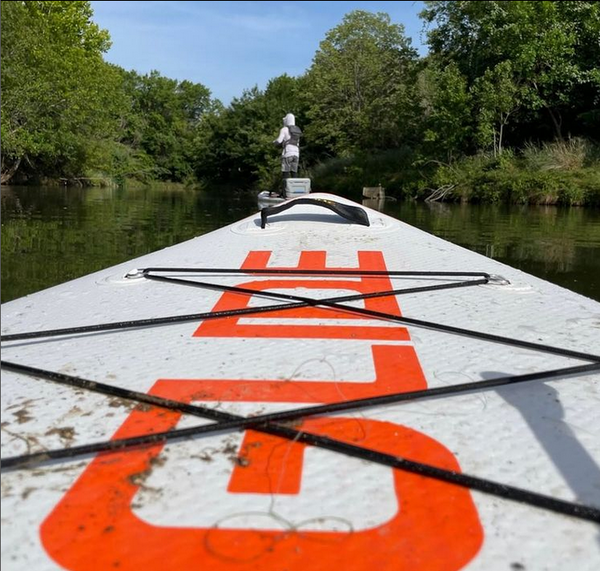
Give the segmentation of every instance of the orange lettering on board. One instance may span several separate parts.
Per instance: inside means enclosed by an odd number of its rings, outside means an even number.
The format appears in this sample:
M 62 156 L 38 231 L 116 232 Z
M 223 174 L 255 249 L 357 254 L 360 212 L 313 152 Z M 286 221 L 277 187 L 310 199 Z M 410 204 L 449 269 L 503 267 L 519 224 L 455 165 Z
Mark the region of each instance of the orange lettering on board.
M 334 338 L 345 339 L 410 340 L 407 328 L 396 326 L 360 326 L 361 321 L 369 318 L 339 310 L 311 307 L 306 307 L 267 313 L 265 317 L 269 319 L 282 318 L 310 318 L 354 320 L 357 325 L 328 325 L 250 324 L 241 322 L 251 316 L 241 317 L 236 316 L 207 320 L 199 326 L 194 335 L 200 337 Z M 354 279 L 323 278 L 299 279 L 293 276 L 289 278 L 268 279 L 247 282 L 237 285 L 257 291 L 305 288 L 317 290 L 329 289 L 348 290 L 361 294 L 391 290 L 393 287 L 389 278 L 385 276 L 364 276 Z M 302 252 L 297 268 L 278 268 L 276 269 L 329 270 L 344 270 L 349 268 L 331 268 L 325 266 L 325 252 Z M 214 307 L 213 312 L 248 308 L 251 300 L 250 296 L 229 292 L 225 292 Z M 381 252 L 370 251 L 358 252 L 359 269 L 363 271 L 385 271 L 386 267 Z M 393 296 L 377 298 L 371 298 L 364 301 L 366 309 L 397 315 L 401 315 L 397 302 Z M 241 269 L 266 269 L 271 252 L 250 252 Z
M 245 433 L 243 441 L 238 453 L 239 462 L 234 466 L 227 490 L 232 493 L 288 494 L 292 495 L 300 493 L 303 457 L 305 445 L 275 436 L 250 430 Z
M 448 483 L 393 469 L 396 511 L 392 518 L 376 527 L 348 532 L 299 530 L 241 529 L 221 527 L 161 527 L 144 522 L 132 510 L 132 504 L 139 489 L 139 476 L 153 469 L 163 446 L 157 446 L 113 454 L 99 454 L 42 524 L 41 537 L 44 547 L 57 563 L 73 571 L 109 569 L 157 571 L 223 571 L 232 569 L 260 571 L 335 569 L 354 571 L 388 570 L 401 571 L 451 571 L 460 569 L 474 557 L 482 544 L 483 533 L 476 510 L 468 490 Z M 400 456 L 449 470 L 460 471 L 452 454 L 437 441 L 407 427 L 367 419 L 321 418 L 303 422 L 300 429 L 388 454 Z M 120 437 L 164 429 L 180 414 L 154 409 L 148 412 L 134 411 L 115 436 Z M 250 476 L 233 478 L 234 492 L 254 488 L 256 493 L 268 493 L 263 476 L 258 477 L 249 465 Z M 296 477 L 302 466 L 302 444 L 295 443 L 294 463 L 276 462 L 276 470 L 290 470 Z M 263 442 L 262 460 L 279 444 L 274 436 L 252 435 L 250 442 Z M 295 493 L 289 475 L 286 493 Z M 207 466 L 201 460 L 196 466 Z M 203 509 L 201 505 L 189 509 Z
M 196 400 L 208 401 L 283 402 L 329 403 L 416 390 L 425 389 L 427 385 L 413 346 L 397 345 L 375 345 L 371 347 L 376 379 L 367 382 L 327 380 L 284 380 L 278 379 L 262 380 L 224 379 L 160 379 L 155 386 L 154 391 L 163 396 L 179 400 L 192 389 Z
M 375 570 L 451 571 L 460 569 L 476 555 L 483 541 L 483 531 L 469 491 L 444 482 L 392 469 L 395 497 L 390 497 L 396 508 L 393 517 L 376 527 L 346 531 L 287 530 L 227 528 L 216 524 L 212 527 L 156 526 L 141 520 L 131 508 L 145 476 L 162 464 L 165 457 L 159 458 L 164 445 L 159 445 L 97 456 L 41 525 L 42 544 L 58 564 L 74 571 L 109 569 L 156 571 L 194 570 L 221 571 L 233 568 L 242 571 L 341 569 L 352 571 Z M 375 376 L 372 381 L 329 380 L 233 379 L 158 379 L 149 393 L 178 401 L 329 403 L 427 388 L 427 384 L 414 349 L 411 345 L 381 344 L 381 340 L 410 340 L 405 327 L 367 325 L 362 317 L 343 312 L 311 307 L 268 314 L 269 318 L 355 319 L 355 325 L 249 324 L 233 317 L 201 322 L 194 337 L 293 337 L 378 340 L 371 348 Z M 236 463 L 222 485 L 231 494 L 232 514 L 239 494 L 302 494 L 305 445 L 248 429 L 239 448 Z M 460 472 L 456 458 L 440 443 L 408 427 L 367 419 L 334 418 L 307 419 L 297 428 L 377 451 Z M 393 289 L 386 276 L 351 279 L 269 279 L 240 284 L 253 290 L 302 288 L 348 290 L 364 293 Z M 134 410 L 115 434 L 114 439 L 175 429 L 182 414 L 153 407 L 148 410 Z M 213 311 L 248 307 L 251 297 L 224 292 Z M 325 252 L 302 252 L 297 269 L 327 269 Z M 386 270 L 381 252 L 358 252 L 360 270 Z M 365 300 L 365 308 L 401 315 L 395 297 Z M 267 268 L 270 252 L 250 252 L 242 268 Z M 210 465 L 200 461 L 185 466 L 197 472 L 199 487 Z

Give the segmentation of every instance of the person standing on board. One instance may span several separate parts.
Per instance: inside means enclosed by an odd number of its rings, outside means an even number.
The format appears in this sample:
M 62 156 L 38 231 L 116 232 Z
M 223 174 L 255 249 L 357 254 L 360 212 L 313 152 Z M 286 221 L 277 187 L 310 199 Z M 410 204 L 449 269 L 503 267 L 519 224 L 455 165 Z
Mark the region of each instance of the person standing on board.
M 280 131 L 277 139 L 273 143 L 278 146 L 282 146 L 281 167 L 283 179 L 282 183 L 281 196 L 285 198 L 286 194 L 286 182 L 288 178 L 295 177 L 297 173 L 299 164 L 299 144 L 302 133 L 301 129 L 295 125 L 295 116 L 289 112 L 283 119 L 283 126 Z

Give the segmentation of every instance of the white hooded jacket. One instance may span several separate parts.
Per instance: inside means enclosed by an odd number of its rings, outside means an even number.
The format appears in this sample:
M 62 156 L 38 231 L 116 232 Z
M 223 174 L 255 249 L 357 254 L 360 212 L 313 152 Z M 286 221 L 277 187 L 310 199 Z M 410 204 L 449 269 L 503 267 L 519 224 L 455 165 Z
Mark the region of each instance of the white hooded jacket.
M 289 112 L 283 119 L 283 128 L 280 130 L 278 138 L 273 142 L 280 145 L 291 138 L 288 126 L 295 125 L 295 116 Z M 282 157 L 290 157 L 294 156 L 299 157 L 299 147 L 295 145 L 289 144 L 283 146 Z

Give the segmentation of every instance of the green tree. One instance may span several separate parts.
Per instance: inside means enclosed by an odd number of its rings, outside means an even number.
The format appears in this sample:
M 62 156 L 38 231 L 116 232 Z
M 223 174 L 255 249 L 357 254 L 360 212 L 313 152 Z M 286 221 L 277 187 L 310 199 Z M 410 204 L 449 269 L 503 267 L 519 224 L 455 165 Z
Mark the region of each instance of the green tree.
M 2 182 L 7 182 L 24 166 L 30 173 L 77 177 L 106 158 L 106 145 L 115 137 L 117 110 L 121 104 L 118 72 L 102 60 L 102 54 L 110 46 L 108 33 L 92 23 L 90 2 L 46 1 L 10 2 L 2 1 L 2 65 L 1 72 L 2 94 L 1 118 L 2 156 Z
M 410 137 L 414 126 L 406 119 L 412 115 L 406 112 L 414 100 L 411 88 L 414 84 L 416 53 L 410 46 L 410 40 L 405 37 L 403 25 L 392 24 L 389 15 L 382 13 L 373 14 L 363 11 L 355 11 L 346 15 L 341 24 L 329 31 L 317 51 L 307 77 L 307 87 L 310 106 L 308 113 L 310 125 L 307 129 L 307 137 L 336 155 L 358 150 L 383 149 L 397 146 Z
M 212 104 L 209 89 L 202 85 L 186 81 L 179 82 L 160 75 L 156 70 L 142 77 L 133 71 L 126 74 L 125 90 L 131 101 L 131 108 L 126 117 L 122 142 L 139 152 L 143 152 L 154 164 L 153 174 L 165 180 L 181 181 L 193 175 L 193 140 L 202 115 L 210 109 Z
M 473 133 L 473 127 L 471 119 L 472 111 L 472 97 L 468 89 L 466 79 L 455 64 L 442 66 L 431 60 L 426 68 L 420 74 L 418 83 L 419 89 L 419 99 L 423 112 L 422 116 L 424 127 L 423 142 L 427 157 L 450 161 L 470 150 Z
M 570 131 L 576 127 L 576 118 L 598 104 L 600 89 L 600 3 L 580 1 L 527 1 L 511 2 L 478 0 L 457 2 L 441 1 L 428 1 L 421 15 L 427 23 L 436 25 L 427 33 L 432 55 L 444 64 L 455 61 L 471 88 L 477 79 L 503 62 L 510 61 L 514 84 L 518 84 L 520 101 L 522 106 L 521 121 L 541 125 L 549 119 L 555 137 L 561 138 L 566 128 Z
M 259 180 L 269 184 L 279 171 L 279 157 L 280 149 L 276 149 L 272 143 L 281 128 L 283 116 L 290 112 L 294 113 L 298 123 L 304 130 L 305 108 L 303 79 L 282 75 L 269 81 L 264 92 L 256 87 L 244 92 L 242 96 L 233 100 L 229 107 L 217 106 L 214 111 L 203 117 L 198 128 L 195 143 L 196 173 L 199 178 L 224 181 L 234 181 L 238 184 L 249 185 Z M 301 154 L 304 157 L 304 148 Z
M 493 147 L 494 156 L 502 155 L 505 129 L 510 119 L 518 110 L 521 104 L 521 89 L 514 79 L 511 62 L 505 60 L 493 68 L 486 70 L 483 75 L 475 80 L 473 90 L 478 106 L 478 121 L 477 134 L 479 144 L 486 148 Z

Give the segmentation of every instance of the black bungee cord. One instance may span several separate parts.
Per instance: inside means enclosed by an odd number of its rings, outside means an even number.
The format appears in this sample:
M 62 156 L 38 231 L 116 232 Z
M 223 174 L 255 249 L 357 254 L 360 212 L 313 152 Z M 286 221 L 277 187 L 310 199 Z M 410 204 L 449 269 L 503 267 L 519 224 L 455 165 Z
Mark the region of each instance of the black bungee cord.
M 81 333 L 124 329 L 200 319 L 210 319 L 319 305 L 330 308 L 476 338 L 584 360 L 590 364 L 523 375 L 514 375 L 481 381 L 314 406 L 246 418 L 126 389 L 14 363 L 2 362 L 2 368 L 24 374 L 131 400 L 216 420 L 214 424 L 86 445 L 2 459 L 2 468 L 11 469 L 30 466 L 34 463 L 69 458 L 97 452 L 121 451 L 134 446 L 149 445 L 190 436 L 250 428 L 381 464 L 419 474 L 590 521 L 600 522 L 600 512 L 597 508 L 560 500 L 518 488 L 408 460 L 273 423 L 300 419 L 304 417 L 434 397 L 447 396 L 529 381 L 589 373 L 600 369 L 600 357 L 593 355 L 454 327 L 341 304 L 340 302 L 485 284 L 490 282 L 491 276 L 482 272 L 399 272 L 346 270 L 300 270 L 173 268 L 148 268 L 141 271 L 143 277 L 158 281 L 286 300 L 290 303 L 218 312 L 130 321 L 1 336 L 2 342 Z M 324 275 L 429 277 L 433 276 L 454 277 L 460 276 L 479 277 L 475 280 L 322 299 L 318 299 L 155 275 L 159 272 L 190 273 Z

